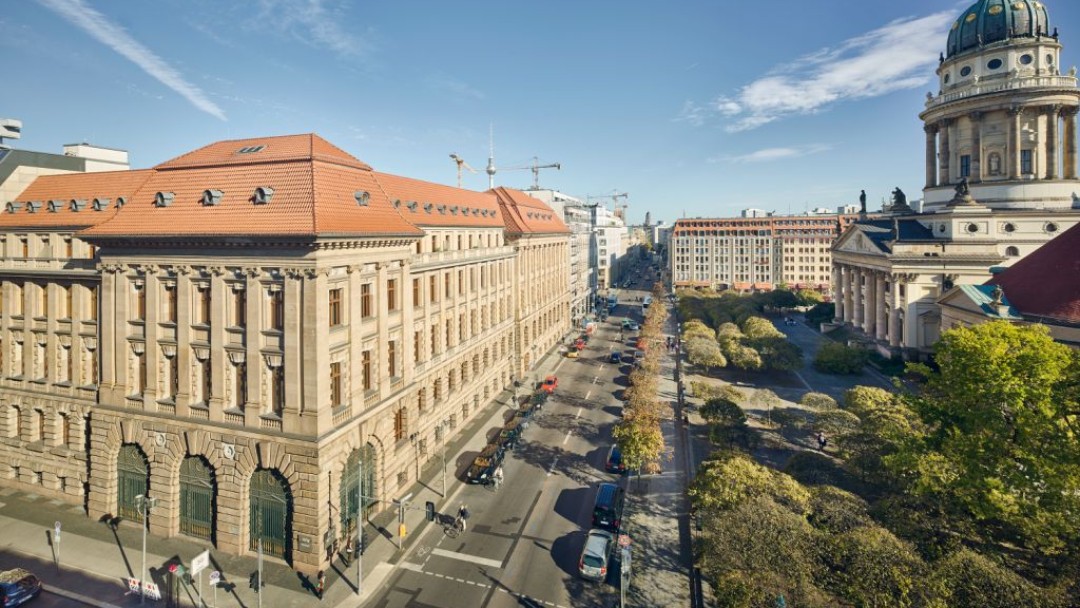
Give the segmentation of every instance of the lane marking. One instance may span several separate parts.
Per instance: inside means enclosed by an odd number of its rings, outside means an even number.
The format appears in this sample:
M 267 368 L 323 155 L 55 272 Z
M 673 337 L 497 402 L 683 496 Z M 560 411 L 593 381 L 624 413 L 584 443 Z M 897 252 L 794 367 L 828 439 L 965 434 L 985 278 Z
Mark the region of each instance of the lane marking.
M 559 457 L 557 457 L 553 460 L 552 464 L 547 473 L 547 477 L 552 475 Z
M 441 549 L 434 549 L 431 554 L 481 565 L 502 569 L 503 565 L 503 561 L 485 558 Z
M 587 400 L 589 397 L 591 393 L 591 388 L 586 394 L 584 398 Z
M 583 408 L 580 408 L 580 406 L 575 415 L 575 419 L 579 418 Z
M 564 445 L 566 445 L 572 433 L 572 431 L 568 431 L 562 443 Z
M 598 371 L 602 371 L 604 367 L 605 364 L 601 363 L 598 369 Z
M 405 561 L 400 563 L 401 568 L 415 572 L 423 572 L 423 567 L 420 565 L 411 562 Z

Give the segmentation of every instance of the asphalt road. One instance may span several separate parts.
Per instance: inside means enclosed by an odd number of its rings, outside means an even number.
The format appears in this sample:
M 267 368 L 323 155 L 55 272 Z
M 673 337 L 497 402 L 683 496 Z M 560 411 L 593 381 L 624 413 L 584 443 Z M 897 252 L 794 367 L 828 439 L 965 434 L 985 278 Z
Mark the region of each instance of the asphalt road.
M 613 426 L 622 408 L 615 395 L 625 387 L 630 359 L 619 365 L 608 362 L 613 348 L 631 355 L 630 331 L 620 344 L 619 323 L 627 313 L 640 322 L 640 307 L 636 299 L 646 294 L 642 291 L 619 290 L 620 305 L 606 323 L 601 323 L 579 359 L 561 359 L 557 369 L 559 388 L 523 435 L 523 439 L 504 463 L 506 481 L 498 492 L 479 486 L 465 486 L 450 506 L 455 510 L 464 501 L 472 512 L 466 533 L 451 538 L 440 526 L 430 526 L 414 552 L 393 575 L 381 593 L 366 605 L 380 608 L 475 607 L 490 608 L 610 606 L 618 605 L 618 568 L 611 568 L 607 581 L 599 583 L 579 579 L 577 567 L 586 533 L 589 529 L 597 485 L 603 481 L 617 481 L 618 477 L 604 471 Z

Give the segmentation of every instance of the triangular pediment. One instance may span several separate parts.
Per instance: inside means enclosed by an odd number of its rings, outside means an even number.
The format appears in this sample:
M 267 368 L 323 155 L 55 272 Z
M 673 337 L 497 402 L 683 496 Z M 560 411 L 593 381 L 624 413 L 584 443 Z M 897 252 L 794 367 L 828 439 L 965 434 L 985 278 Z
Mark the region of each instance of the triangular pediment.
M 853 224 L 850 228 L 843 233 L 837 240 L 834 246 L 834 250 L 840 252 L 859 253 L 863 254 L 882 255 L 889 253 L 886 249 L 880 246 L 875 240 L 871 238 L 864 232 L 859 224 Z

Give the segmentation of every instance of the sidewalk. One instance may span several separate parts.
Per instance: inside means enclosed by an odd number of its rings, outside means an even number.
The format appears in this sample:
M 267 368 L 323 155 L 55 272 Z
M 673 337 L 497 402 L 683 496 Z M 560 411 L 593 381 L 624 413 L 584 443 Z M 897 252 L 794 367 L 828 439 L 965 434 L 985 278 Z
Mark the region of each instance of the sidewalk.
M 0 570 L 22 566 L 36 573 L 44 582 L 46 592 L 81 604 L 103 608 L 138 606 L 141 598 L 127 593 L 127 578 L 138 578 L 142 567 L 142 530 L 137 524 L 122 524 L 114 530 L 108 523 L 87 519 L 82 508 L 25 491 L 7 488 L 0 490 Z M 327 606 L 355 608 L 377 593 L 428 526 L 423 503 L 433 501 L 440 513 L 452 514 L 455 497 L 463 486 L 455 466 L 464 454 L 478 452 L 487 443 L 484 431 L 494 425 L 502 426 L 514 393 L 507 389 L 493 400 L 446 445 L 447 499 L 440 498 L 442 472 L 440 458 L 431 459 L 422 472 L 422 479 L 410 488 L 412 509 L 406 512 L 405 521 L 408 533 L 402 550 L 396 546 L 397 516 L 393 508 L 374 517 L 364 526 L 367 543 L 362 559 L 362 597 L 356 594 L 356 562 L 347 567 L 338 558 L 326 572 L 326 588 L 322 603 Z M 254 608 L 260 600 L 249 586 L 249 577 L 257 568 L 255 557 L 227 555 L 188 537 L 161 538 L 148 535 L 146 561 L 149 578 L 165 590 L 168 564 L 179 560 L 189 566 L 193 557 L 210 548 L 211 566 L 202 573 L 202 592 L 207 606 Z M 268 608 L 297 608 L 317 603 L 313 580 L 308 580 L 279 560 L 264 559 L 264 586 L 262 604 Z M 549 373 L 560 363 L 559 342 L 540 362 L 531 375 L 539 377 Z M 51 537 L 55 521 L 62 526 L 59 561 L 57 568 Z M 197 606 L 198 575 L 194 588 L 182 592 L 180 606 Z M 205 582 L 210 570 L 220 571 L 223 584 L 216 591 Z M 147 606 L 167 606 L 167 602 L 147 600 Z M 523 386 L 519 394 L 526 395 L 529 389 Z

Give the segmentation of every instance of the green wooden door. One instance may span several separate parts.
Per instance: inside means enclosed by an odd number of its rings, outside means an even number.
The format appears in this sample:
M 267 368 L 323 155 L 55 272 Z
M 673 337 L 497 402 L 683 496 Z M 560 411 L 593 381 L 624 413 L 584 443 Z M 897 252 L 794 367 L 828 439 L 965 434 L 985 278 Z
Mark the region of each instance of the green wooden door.
M 143 518 L 135 497 L 141 495 L 146 496 L 148 492 L 149 474 L 149 468 L 146 458 L 138 447 L 133 444 L 126 444 L 120 447 L 117 457 L 117 477 L 118 481 L 117 514 L 121 518 L 141 523 Z
M 180 530 L 182 534 L 213 541 L 216 488 L 212 471 L 201 457 L 192 456 L 184 459 L 180 471 Z
M 261 468 L 252 475 L 250 493 L 250 549 L 254 551 L 258 549 L 261 540 L 264 553 L 285 559 L 290 548 L 292 504 L 285 481 L 274 471 Z

